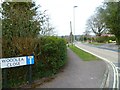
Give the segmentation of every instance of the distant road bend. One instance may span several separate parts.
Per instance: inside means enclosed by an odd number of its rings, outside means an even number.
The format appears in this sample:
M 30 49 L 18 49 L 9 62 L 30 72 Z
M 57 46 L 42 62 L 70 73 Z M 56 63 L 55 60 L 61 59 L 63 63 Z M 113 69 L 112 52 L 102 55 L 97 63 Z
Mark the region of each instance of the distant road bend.
M 105 61 L 112 67 L 111 71 L 113 72 L 113 80 L 111 80 L 113 84 L 112 83 L 112 88 L 119 88 L 119 80 L 120 76 L 119 78 L 118 68 L 119 70 L 118 63 L 118 52 L 115 52 L 113 51 L 100 48 L 89 46 L 91 45 L 84 44 L 80 42 L 75 42 L 75 46 L 76 46 L 81 49 L 94 55 L 100 58 Z

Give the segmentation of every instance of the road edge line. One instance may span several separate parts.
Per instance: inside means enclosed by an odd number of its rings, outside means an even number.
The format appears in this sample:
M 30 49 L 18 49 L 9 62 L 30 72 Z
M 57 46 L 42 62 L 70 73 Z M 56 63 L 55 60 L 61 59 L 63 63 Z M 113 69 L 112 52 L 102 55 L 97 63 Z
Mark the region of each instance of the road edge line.
M 116 66 L 111 62 L 108 60 L 107 59 L 95 54 L 87 50 L 86 50 L 75 44 L 76 47 L 80 48 L 81 50 L 83 50 L 95 56 L 102 59 L 103 60 L 109 63 L 112 67 L 113 68 L 113 73 L 114 73 L 114 82 L 113 82 L 113 88 L 115 88 L 116 85 L 116 80 L 118 81 L 117 79 L 118 79 L 118 73 L 116 69 Z M 117 88 L 118 88 L 118 85 L 119 83 L 117 83 Z M 116 78 L 117 77 L 117 79 Z M 117 73 L 116 72 L 117 72 Z M 117 75 L 116 74 L 117 74 Z

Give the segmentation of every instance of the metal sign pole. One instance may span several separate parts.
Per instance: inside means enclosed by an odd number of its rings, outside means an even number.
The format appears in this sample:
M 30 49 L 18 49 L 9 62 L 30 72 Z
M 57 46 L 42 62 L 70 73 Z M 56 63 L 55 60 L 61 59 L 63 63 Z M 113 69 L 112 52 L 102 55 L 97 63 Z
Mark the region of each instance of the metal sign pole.
M 7 69 L 3 69 L 3 86 L 2 84 L 3 88 L 8 88 L 7 77 Z
M 2 57 L 2 20 L 0 20 L 0 60 Z M 0 90 L 2 89 L 2 74 L 1 63 L 0 64 Z
M 0 90 L 2 89 L 2 69 L 0 67 Z
M 29 80 L 29 84 L 32 84 L 32 65 L 29 65 L 29 79 L 28 82 Z

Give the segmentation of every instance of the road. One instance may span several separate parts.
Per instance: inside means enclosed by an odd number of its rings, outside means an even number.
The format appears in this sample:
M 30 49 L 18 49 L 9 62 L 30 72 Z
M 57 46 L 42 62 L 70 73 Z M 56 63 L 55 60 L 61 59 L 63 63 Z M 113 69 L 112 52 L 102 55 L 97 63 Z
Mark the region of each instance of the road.
M 107 59 L 113 63 L 117 66 L 118 62 L 118 52 L 113 51 L 100 48 L 92 47 L 85 44 L 79 43 L 81 42 L 76 42 L 75 45 L 79 46 L 79 47 L 91 52 L 102 57 Z
M 119 82 L 120 74 L 118 73 L 119 71 L 119 66 L 118 65 L 120 60 L 119 59 L 119 54 L 120 52 L 110 50 L 101 48 L 94 47 L 86 44 L 84 44 L 80 42 L 75 42 L 75 45 L 79 48 L 92 54 L 96 56 L 97 56 L 105 61 L 107 61 L 109 65 L 108 68 L 109 66 L 109 81 L 108 79 L 109 83 L 112 83 L 112 86 L 110 85 L 111 88 L 119 88 Z M 112 66 L 112 70 L 111 68 Z
M 87 61 L 83 61 L 74 53 L 69 49 L 68 50 L 68 62 L 64 68 L 62 73 L 61 71 L 57 76 L 56 78 L 49 82 L 45 83 L 44 84 L 37 87 L 35 88 L 100 88 L 104 77 L 104 74 L 107 68 L 106 66 L 106 62 L 105 64 L 104 61 L 99 60 Z

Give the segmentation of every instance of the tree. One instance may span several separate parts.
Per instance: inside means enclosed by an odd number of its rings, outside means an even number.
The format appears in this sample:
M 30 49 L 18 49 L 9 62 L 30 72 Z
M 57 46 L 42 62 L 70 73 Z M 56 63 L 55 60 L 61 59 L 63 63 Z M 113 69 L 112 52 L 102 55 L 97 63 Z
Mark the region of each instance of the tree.
M 50 20 L 48 16 L 43 17 L 45 18 L 44 22 L 42 24 L 43 27 L 42 27 L 40 32 L 42 32 L 39 34 L 49 36 L 51 35 L 54 35 L 55 34 L 54 30 L 54 26 L 53 28 L 51 24 L 50 25 Z
M 35 18 L 37 14 L 37 10 L 38 8 L 35 4 L 34 2 L 14 2 L 7 0 L 8 1 L 4 1 L 1 6 L 2 6 L 1 10 L 2 18 L 1 17 L 2 21 L 2 51 L 3 57 L 7 57 L 23 55 L 29 55 L 33 53 L 34 51 L 34 45 L 35 45 L 34 41 L 36 41 L 33 39 L 37 38 L 40 30 L 40 21 Z M 26 52 L 26 54 L 23 53 Z
M 92 16 L 88 19 L 86 26 L 87 24 L 87 29 L 91 30 L 97 35 L 95 36 L 100 36 L 104 33 L 105 29 L 105 25 L 102 21 L 101 23 L 101 17 L 100 19 L 99 15 L 96 14 Z
M 47 10 L 43 11 L 45 12 L 38 11 L 37 14 L 37 16 L 35 17 L 40 23 L 40 29 L 39 36 L 50 36 L 55 34 L 54 27 L 52 27 L 50 20 L 50 18 L 46 13 Z
M 106 27 L 107 28 L 108 28 L 110 32 L 116 36 L 118 44 L 120 44 L 120 1 L 118 2 L 105 2 L 102 7 L 98 10 L 99 14 L 103 17 L 103 23 L 105 23 Z
M 47 15 L 42 13 L 39 11 L 38 10 L 39 6 L 36 6 L 34 2 L 28 0 L 25 2 L 14 2 L 17 0 L 6 0 L 1 4 L 2 8 L 1 7 L 0 12 L 2 15 L 2 48 L 3 56 L 6 57 L 16 56 L 21 54 L 25 55 L 29 55 L 33 53 L 35 53 L 34 52 L 36 45 L 37 44 L 35 44 L 38 37 L 39 34 L 40 36 L 40 31 L 45 31 L 43 32 L 48 33 L 48 31 L 46 31 L 46 28 L 48 28 L 48 26 Z M 49 31 L 51 31 L 51 27 L 49 27 Z M 43 28 L 44 26 L 45 28 Z M 28 1 L 30 2 L 27 2 Z M 34 48 L 31 48 L 32 47 Z
M 34 15 L 35 17 L 37 12 L 36 11 L 38 7 L 36 7 L 34 2 L 3 2 L 2 5 L 2 31 L 3 35 L 2 33 L 4 40 L 5 38 L 10 39 L 12 39 L 14 37 L 35 37 L 39 34 L 40 28 L 39 21 L 35 19 L 34 20 Z
M 92 39 L 91 38 L 90 34 L 91 32 L 88 28 L 87 26 L 85 32 L 83 32 L 83 36 L 85 41 L 88 40 Z
M 89 28 L 87 26 L 85 31 L 84 33 L 83 31 L 84 35 L 89 36 L 91 32 Z

